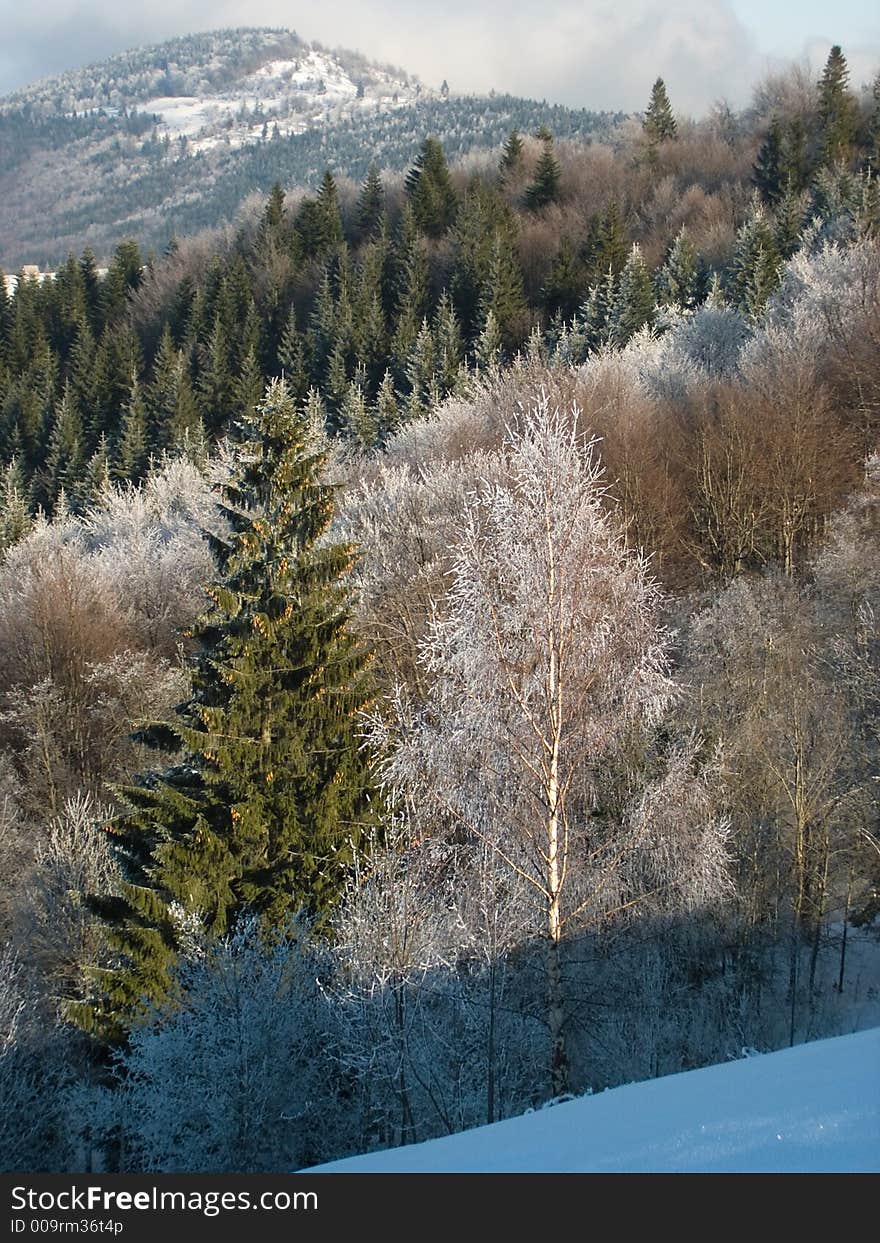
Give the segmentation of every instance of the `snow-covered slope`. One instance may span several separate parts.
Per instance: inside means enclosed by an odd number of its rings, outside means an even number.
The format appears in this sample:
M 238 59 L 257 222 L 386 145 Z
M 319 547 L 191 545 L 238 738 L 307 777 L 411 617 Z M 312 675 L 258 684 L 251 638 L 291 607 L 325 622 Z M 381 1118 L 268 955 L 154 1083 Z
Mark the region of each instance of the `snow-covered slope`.
M 862 1032 L 611 1090 L 450 1137 L 315 1167 L 317 1171 L 335 1172 L 880 1172 L 880 1027 Z

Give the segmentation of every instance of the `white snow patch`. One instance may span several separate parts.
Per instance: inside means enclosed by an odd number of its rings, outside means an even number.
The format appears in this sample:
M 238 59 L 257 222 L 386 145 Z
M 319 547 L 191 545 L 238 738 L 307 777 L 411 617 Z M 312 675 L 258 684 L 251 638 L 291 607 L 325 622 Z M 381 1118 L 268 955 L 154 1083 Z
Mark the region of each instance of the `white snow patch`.
M 312 1169 L 327 1172 L 880 1172 L 880 1027 L 769 1054 L 617 1088 L 478 1129 L 416 1145 L 355 1157 Z

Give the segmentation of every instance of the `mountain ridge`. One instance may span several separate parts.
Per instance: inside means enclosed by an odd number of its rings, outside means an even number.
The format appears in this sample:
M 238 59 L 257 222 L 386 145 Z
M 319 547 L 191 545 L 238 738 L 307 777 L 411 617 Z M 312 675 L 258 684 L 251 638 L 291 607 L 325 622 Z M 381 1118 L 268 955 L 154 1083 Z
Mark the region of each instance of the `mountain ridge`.
M 505 95 L 480 97 L 429 89 L 405 71 L 339 48 L 331 51 L 284 28 L 239 28 L 191 35 L 123 53 L 18 90 L 0 99 L 0 266 L 13 271 L 26 262 L 48 267 L 87 246 L 105 258 L 124 237 L 133 236 L 144 246 L 164 247 L 172 236 L 231 221 L 250 193 L 266 194 L 276 180 L 288 187 L 312 188 L 326 169 L 360 179 L 372 161 L 392 172 L 408 167 L 427 133 L 436 134 L 452 157 L 497 146 L 511 129 L 548 124 L 559 137 L 584 137 L 608 131 L 623 115 L 574 110 Z

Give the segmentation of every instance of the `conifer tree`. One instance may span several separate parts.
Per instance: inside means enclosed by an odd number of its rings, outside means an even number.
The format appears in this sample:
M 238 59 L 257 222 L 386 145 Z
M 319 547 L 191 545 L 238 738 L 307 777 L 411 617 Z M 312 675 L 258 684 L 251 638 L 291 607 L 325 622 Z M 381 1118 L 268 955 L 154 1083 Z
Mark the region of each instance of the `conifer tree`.
M 3 470 L 0 479 L 0 554 L 21 540 L 31 528 L 33 522 L 29 500 L 29 492 L 17 457 L 13 456 Z
M 113 477 L 120 482 L 138 482 L 144 478 L 147 472 L 150 456 L 147 432 L 147 415 L 141 387 L 136 372 L 133 372 L 128 400 L 125 405 L 119 439 L 117 445 L 112 469 Z
M 875 77 L 872 84 L 872 103 L 867 128 L 866 141 L 867 153 L 865 162 L 866 168 L 875 172 L 880 171 L 880 72 Z
M 401 420 L 399 403 L 390 371 L 386 370 L 376 396 L 373 415 L 378 443 L 383 444 L 397 429 Z
M 592 286 L 578 317 L 582 327 L 587 352 L 598 349 L 609 342 L 612 328 L 612 316 L 616 301 L 618 280 L 610 266 L 602 279 Z
M 522 170 L 524 145 L 517 129 L 512 129 L 503 147 L 499 162 L 499 173 L 503 180 L 510 179 Z
M 443 148 L 436 137 L 428 137 L 424 141 L 413 166 L 406 176 L 405 185 L 417 227 L 428 236 L 437 238 L 443 235 L 453 222 L 457 206 L 457 196 L 452 182 Z
M 308 374 L 307 355 L 305 339 L 298 329 L 295 306 L 291 306 L 284 327 L 277 353 L 279 367 L 294 398 L 299 401 L 304 398 L 308 390 Z
M 772 227 L 761 205 L 756 200 L 753 204 L 750 215 L 737 234 L 728 283 L 728 289 L 733 304 L 754 319 L 762 313 L 771 294 L 778 284 L 780 260 Z
M 439 301 L 435 316 L 435 327 L 436 357 L 435 374 L 442 394 L 447 394 L 455 390 L 464 360 L 464 344 L 458 319 L 448 293 L 444 291 Z
M 276 237 L 282 233 L 284 226 L 284 209 L 285 195 L 280 183 L 276 181 L 273 186 L 260 223 L 260 235 Z
M 559 199 L 561 176 L 561 171 L 553 149 L 552 135 L 543 141 L 542 151 L 536 166 L 533 180 L 527 188 L 524 197 L 525 206 L 531 211 L 538 211 Z
M 490 309 L 487 314 L 483 329 L 476 343 L 474 351 L 474 359 L 477 370 L 484 373 L 494 373 L 498 368 L 502 360 L 502 343 L 500 330 L 493 311 Z
M 654 150 L 660 143 L 676 138 L 676 124 L 663 79 L 658 77 L 653 85 L 650 100 L 643 121 L 643 129 L 650 148 Z
M 480 310 L 484 323 L 489 311 L 493 312 L 500 336 L 502 347 L 506 353 L 512 354 L 522 343 L 528 330 L 528 309 L 523 284 L 522 272 L 514 247 L 513 239 L 498 230 L 492 242 L 489 263 L 480 303 Z
M 784 161 L 782 127 L 778 118 L 774 117 L 771 121 L 757 156 L 753 169 L 752 180 L 765 204 L 772 206 L 782 197 L 784 188 L 783 165 Z
M 428 408 L 435 383 L 436 355 L 434 336 L 426 317 L 422 323 L 420 330 L 413 344 L 406 368 L 406 377 L 410 391 L 407 403 L 407 412 L 410 418 L 421 414 Z
M 71 1008 L 80 1024 L 106 1038 L 119 1038 L 145 1004 L 163 1000 L 187 923 L 196 918 L 207 934 L 223 934 L 245 910 L 258 916 L 267 934 L 282 932 L 295 911 L 306 911 L 320 923 L 340 894 L 350 859 L 372 814 L 368 759 L 362 747 L 357 715 L 371 697 L 368 653 L 349 631 L 348 591 L 343 581 L 352 566 L 353 548 L 323 539 L 333 516 L 332 488 L 320 479 L 324 460 L 283 381 L 274 381 L 255 415 L 241 422 L 237 471 L 222 489 L 222 508 L 232 531 L 227 542 L 214 541 L 221 565 L 220 578 L 207 590 L 211 605 L 192 630 L 201 650 L 191 663 L 191 692 L 172 725 L 146 727 L 143 740 L 183 755 L 182 761 L 119 791 L 125 809 L 109 826 L 125 879 L 117 897 L 93 896 L 92 906 L 106 920 L 108 937 L 121 961 L 96 973 L 94 1002 Z
M 655 283 L 658 301 L 666 305 L 678 306 L 686 310 L 694 310 L 705 298 L 708 286 L 706 271 L 686 231 L 682 227 L 669 249 L 665 262 L 659 272 Z
M 183 353 L 175 349 L 169 328 L 166 323 L 154 360 L 152 381 L 146 391 L 145 399 L 147 410 L 147 438 L 150 451 L 156 454 L 164 452 L 173 444 L 179 442 L 188 429 L 193 430 L 199 421 L 198 411 L 190 380 L 189 371 Z
M 233 387 L 236 410 L 238 414 L 249 415 L 255 410 L 263 395 L 263 377 L 257 362 L 254 350 L 252 346 L 247 353 Z
M 563 320 L 570 319 L 575 313 L 583 297 L 585 278 L 583 265 L 579 263 L 571 243 L 567 238 L 563 238 L 550 270 L 542 292 L 542 300 L 549 316 L 559 315 Z
M 851 153 L 857 127 L 858 115 L 856 102 L 848 87 L 849 72 L 846 60 L 839 45 L 834 45 L 831 49 L 818 86 L 819 97 L 818 108 L 822 132 L 822 157 L 825 164 L 832 164 L 847 161 Z
M 855 223 L 859 237 L 877 239 L 880 235 L 880 173 L 876 172 L 869 166 L 859 179 L 859 199 L 855 214 Z
M 398 297 L 396 311 L 396 326 L 392 348 L 393 354 L 401 380 L 405 377 L 405 371 L 411 348 L 420 330 L 422 321 L 428 313 L 429 293 L 428 284 L 429 272 L 424 240 L 417 232 L 414 215 L 408 205 L 402 213 L 399 238 L 396 248 L 395 264 L 397 271 L 396 285 Z
M 213 435 L 228 426 L 235 407 L 234 383 L 230 368 L 228 337 L 219 314 L 215 318 L 207 344 L 200 348 L 200 364 L 196 384 L 197 403 L 200 416 L 207 432 Z
M 81 494 L 83 509 L 100 503 L 111 484 L 111 459 L 106 437 L 103 433 L 95 450 L 85 467 L 81 488 Z
M 327 438 L 328 412 L 320 391 L 312 386 L 308 392 L 302 408 L 304 425 L 307 431 L 310 441 L 317 445 L 324 444 Z
M 612 201 L 599 224 L 596 242 L 594 266 L 596 276 L 604 279 L 609 269 L 616 278 L 622 271 L 630 255 L 630 245 L 621 215 L 620 209 L 616 201 Z
M 796 192 L 790 181 L 784 193 L 777 203 L 774 215 L 774 238 L 780 258 L 785 261 L 793 255 L 801 243 L 805 219 L 805 195 L 801 192 Z
M 377 431 L 373 411 L 369 408 L 362 384 L 355 378 L 350 382 L 341 406 L 339 418 L 341 432 L 344 437 L 362 449 L 370 449 L 376 445 Z
M 362 235 L 371 238 L 381 228 L 385 211 L 385 191 L 376 164 L 372 161 L 357 201 L 357 222 Z
M 66 491 L 69 500 L 76 504 L 79 498 L 79 488 L 85 469 L 82 422 L 76 402 L 69 385 L 65 385 L 63 396 L 55 411 L 53 429 L 50 437 L 45 472 L 46 480 L 42 498 L 45 508 L 51 512 L 61 491 Z
M 650 274 L 646 266 L 637 242 L 633 247 L 628 261 L 621 274 L 610 318 L 610 341 L 618 347 L 622 347 L 644 326 L 653 322 L 656 312 L 654 293 Z
M 337 187 L 332 174 L 328 168 L 323 177 L 317 196 L 317 201 L 322 227 L 322 246 L 323 250 L 329 250 L 336 246 L 341 245 L 344 239 Z

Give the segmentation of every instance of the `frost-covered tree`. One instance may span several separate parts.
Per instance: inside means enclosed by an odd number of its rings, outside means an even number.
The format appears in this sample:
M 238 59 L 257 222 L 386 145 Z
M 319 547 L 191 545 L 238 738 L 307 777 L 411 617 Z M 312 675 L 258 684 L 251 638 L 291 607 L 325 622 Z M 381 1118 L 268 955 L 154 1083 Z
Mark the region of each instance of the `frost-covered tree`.
M 634 244 L 630 255 L 618 281 L 609 319 L 611 343 L 619 347 L 626 345 L 641 329 L 652 324 L 655 316 L 656 308 L 654 293 L 651 277 L 643 258 L 638 244 Z
M 264 946 L 255 920 L 246 921 L 227 937 L 207 947 L 201 944 L 196 924 L 177 973 L 181 1001 L 170 1015 L 152 1011 L 136 1029 L 115 1064 L 116 1089 L 104 1106 L 104 1125 L 118 1126 L 124 1137 L 127 1168 L 141 1171 L 214 1173 L 279 1171 L 314 1163 L 346 1143 L 333 1133 L 335 1120 L 328 1080 L 329 1064 L 322 1055 L 321 1003 L 317 985 L 318 966 L 305 927 L 295 926 L 271 948 Z
M 573 419 L 551 411 L 545 402 L 525 414 L 520 430 L 508 432 L 506 477 L 471 501 L 455 551 L 453 582 L 443 614 L 433 622 L 422 651 L 430 687 L 422 705 L 399 699 L 391 725 L 376 724 L 377 742 L 386 748 L 382 768 L 384 783 L 401 794 L 426 834 L 451 826 L 465 838 L 486 845 L 520 878 L 533 897 L 533 929 L 546 943 L 546 1017 L 550 1038 L 550 1086 L 553 1096 L 568 1090 L 563 937 L 588 921 L 603 923 L 650 891 L 708 899 L 723 881 L 723 844 L 710 822 L 691 835 L 671 826 L 659 809 L 686 805 L 680 791 L 671 804 L 645 794 L 622 819 L 594 814 L 604 767 L 633 734 L 657 721 L 674 695 L 667 668 L 667 642 L 658 620 L 659 594 L 642 559 L 631 554 L 609 513 L 594 446 L 579 437 Z

